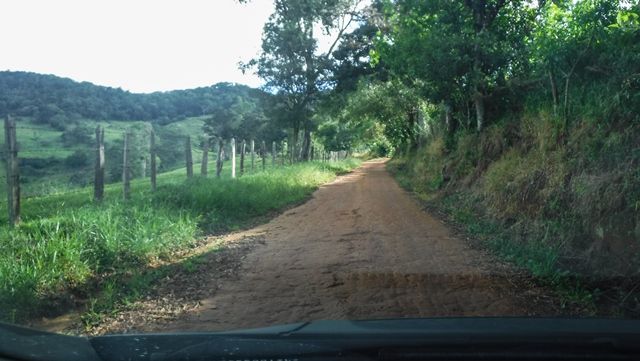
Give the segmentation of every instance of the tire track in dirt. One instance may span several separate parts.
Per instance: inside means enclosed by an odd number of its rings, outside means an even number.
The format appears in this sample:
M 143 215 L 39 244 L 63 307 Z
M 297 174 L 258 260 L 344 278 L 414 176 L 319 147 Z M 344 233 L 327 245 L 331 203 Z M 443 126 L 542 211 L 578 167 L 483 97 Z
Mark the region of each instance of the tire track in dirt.
M 457 237 L 441 222 L 423 211 L 386 171 L 384 161 L 365 162 L 358 170 L 320 188 L 307 203 L 286 212 L 265 225 L 232 235 L 234 239 L 260 236 L 265 242 L 252 250 L 244 259 L 238 272 L 221 282 L 216 274 L 210 274 L 211 284 L 216 286 L 217 292 L 199 301 L 200 307 L 169 323 L 143 325 L 138 331 L 197 331 L 226 330 L 323 319 L 345 319 L 456 316 L 508 316 L 557 315 L 558 311 L 545 291 L 532 285 L 526 276 L 480 250 L 474 249 Z M 199 287 L 208 287 L 206 278 L 199 277 Z

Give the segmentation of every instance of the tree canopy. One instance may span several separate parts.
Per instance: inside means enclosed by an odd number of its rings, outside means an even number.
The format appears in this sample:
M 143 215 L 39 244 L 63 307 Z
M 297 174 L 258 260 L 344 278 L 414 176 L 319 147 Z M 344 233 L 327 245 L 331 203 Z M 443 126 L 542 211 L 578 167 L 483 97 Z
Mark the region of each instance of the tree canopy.
M 335 66 L 334 50 L 355 20 L 360 0 L 275 0 L 275 10 L 264 27 L 262 50 L 260 56 L 245 65 L 246 70 L 255 66 L 257 74 L 266 81 L 265 90 L 277 94 L 283 111 L 282 117 L 291 129 L 292 152 L 295 159 L 308 159 L 310 154 L 311 140 L 311 133 L 314 129 L 312 116 L 321 93 L 333 88 L 332 70 Z M 328 49 L 319 50 L 319 41 L 320 33 L 332 39 Z M 302 145 L 298 148 L 299 132 L 303 133 Z

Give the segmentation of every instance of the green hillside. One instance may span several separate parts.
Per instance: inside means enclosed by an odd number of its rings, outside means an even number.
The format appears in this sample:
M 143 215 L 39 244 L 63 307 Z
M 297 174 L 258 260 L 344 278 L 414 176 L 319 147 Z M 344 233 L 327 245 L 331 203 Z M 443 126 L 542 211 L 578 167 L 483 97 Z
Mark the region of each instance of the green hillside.
M 0 71 L 0 115 L 11 114 L 17 116 L 32 117 L 37 123 L 47 123 L 62 129 L 75 122 L 87 119 L 110 119 L 134 121 L 141 120 L 165 124 L 190 117 L 211 114 L 223 98 L 230 95 L 238 97 L 256 99 L 267 96 L 265 92 L 242 85 L 227 83 L 221 83 L 201 88 L 144 94 L 133 93 L 120 89 L 95 85 L 88 82 L 77 82 L 70 79 L 55 76 L 25 72 Z
M 141 177 L 145 163 L 149 163 L 150 130 L 153 129 L 156 136 L 158 171 L 165 172 L 185 165 L 185 138 L 190 135 L 194 162 L 199 164 L 205 131 L 211 138 L 230 138 L 263 140 L 269 143 L 284 138 L 282 127 L 268 116 L 270 95 L 260 90 L 237 84 L 221 83 L 202 88 L 140 94 L 44 74 L 3 71 L 0 75 L 0 117 L 10 116 L 16 121 L 21 192 L 26 197 L 54 193 L 88 185 L 92 183 L 95 158 L 95 129 L 99 124 L 105 131 L 106 179 L 107 183 L 119 181 L 122 177 L 123 138 L 126 130 L 131 132 L 131 166 L 133 178 Z M 1 128 L 0 150 L 4 151 L 4 127 Z M 0 189 L 3 194 L 6 185 L 3 180 Z M 0 177 L 4 177 L 5 170 L 2 166 Z

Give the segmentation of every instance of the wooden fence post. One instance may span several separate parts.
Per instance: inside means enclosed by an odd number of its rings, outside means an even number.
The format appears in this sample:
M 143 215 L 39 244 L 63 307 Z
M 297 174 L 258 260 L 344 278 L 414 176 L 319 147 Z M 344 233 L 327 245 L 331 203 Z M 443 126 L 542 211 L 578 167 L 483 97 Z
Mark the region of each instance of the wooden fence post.
M 190 136 L 186 136 L 185 150 L 185 154 L 186 168 L 187 177 L 190 178 L 193 176 L 193 166 L 192 153 Z
M 141 178 L 146 178 L 146 174 L 147 160 L 145 157 L 142 157 L 141 160 Z
M 223 139 L 219 139 L 218 150 L 216 162 L 216 177 L 220 179 L 222 169 L 223 167 L 223 161 L 222 156 L 223 158 L 224 145 L 224 141 Z
M 288 143 L 287 143 L 286 147 L 284 142 L 283 140 L 282 145 L 282 151 L 281 166 L 285 166 L 288 159 L 288 152 L 290 147 Z
M 104 185 L 105 167 L 104 144 L 104 129 L 99 125 L 95 129 L 96 137 L 96 161 L 95 166 L 94 189 L 94 201 L 102 201 L 104 194 Z
M 156 154 L 155 133 L 152 127 L 150 134 L 150 173 L 151 187 L 152 191 L 155 191 L 157 186 L 157 171 Z
M 276 165 L 276 143 L 274 140 L 272 143 L 272 166 L 275 167 Z
M 240 175 L 243 175 L 244 173 L 244 166 L 246 147 L 246 142 L 247 141 L 243 140 L 241 146 L 240 168 Z
M 254 172 L 255 170 L 255 143 L 253 139 L 250 142 L 251 161 L 251 171 Z
M 208 172 L 208 155 L 210 144 L 210 138 L 206 135 L 203 144 L 202 162 L 201 165 L 201 175 L 205 177 L 207 176 Z
M 235 138 L 231 138 L 231 174 L 232 178 L 236 178 L 236 145 Z
M 5 119 L 6 171 L 8 205 L 9 225 L 12 226 L 19 224 L 20 220 L 20 190 L 19 173 L 17 157 L 18 153 L 16 135 L 16 128 L 15 121 L 8 114 Z
M 263 172 L 266 168 L 266 155 L 267 157 L 266 149 L 266 145 L 265 141 L 262 141 L 261 146 L 261 152 L 262 168 Z
M 130 141 L 130 130 L 126 130 L 124 135 L 123 158 L 123 172 L 122 176 L 123 180 L 123 198 L 126 200 L 130 199 L 130 153 L 129 145 Z

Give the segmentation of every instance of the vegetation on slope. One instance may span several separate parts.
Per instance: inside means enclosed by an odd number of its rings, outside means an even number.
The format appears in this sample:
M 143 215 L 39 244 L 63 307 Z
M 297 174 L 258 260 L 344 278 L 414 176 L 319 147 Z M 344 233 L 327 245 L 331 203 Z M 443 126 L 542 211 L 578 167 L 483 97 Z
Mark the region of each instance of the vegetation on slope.
M 537 118 L 535 128 L 526 120 L 491 125 L 481 136 L 473 133 L 460 134 L 456 147 L 450 151 L 445 150 L 445 139 L 442 135 L 431 138 L 428 145 L 394 161 L 391 165 L 401 183 L 419 194 L 431 205 L 447 213 L 454 221 L 463 225 L 467 232 L 503 257 L 531 271 L 533 275 L 555 286 L 567 301 L 584 302 L 590 313 L 611 314 L 638 314 L 638 295 L 630 293 L 636 285 L 639 260 L 638 240 L 640 236 L 637 218 L 640 184 L 639 153 L 628 149 L 637 149 L 638 130 L 634 126 L 618 131 L 610 130 L 607 135 L 594 129 L 574 129 L 582 135 L 566 144 L 545 145 L 550 136 L 540 129 L 546 125 Z M 506 141 L 515 135 L 521 140 L 510 145 Z M 597 151 L 584 151 L 593 146 Z

